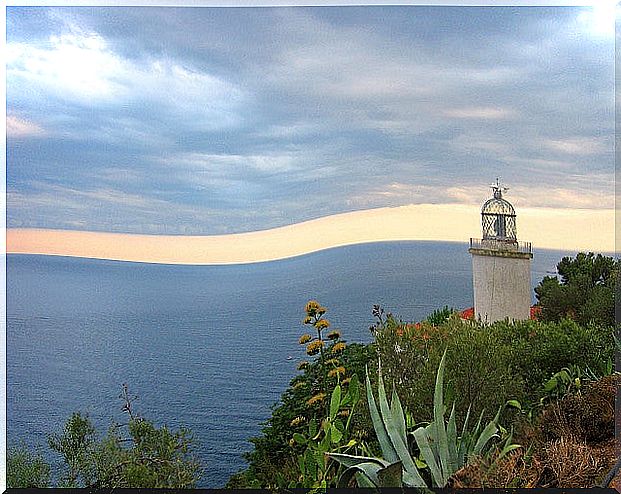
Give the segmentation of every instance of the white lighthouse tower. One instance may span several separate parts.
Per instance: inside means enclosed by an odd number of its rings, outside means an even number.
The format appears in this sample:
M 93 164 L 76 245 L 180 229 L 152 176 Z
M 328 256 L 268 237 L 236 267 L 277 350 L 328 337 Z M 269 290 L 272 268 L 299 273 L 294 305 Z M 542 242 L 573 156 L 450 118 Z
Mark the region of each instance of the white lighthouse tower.
M 512 320 L 524 320 L 530 318 L 531 295 L 531 271 L 532 247 L 530 242 L 517 242 L 516 215 L 513 206 L 503 198 L 503 192 L 509 189 L 501 187 L 498 179 L 492 187 L 494 195 L 482 205 L 482 239 L 471 238 L 469 252 L 472 256 L 474 300 L 474 312 L 475 318 L 487 323 L 491 323 L 508 318 Z

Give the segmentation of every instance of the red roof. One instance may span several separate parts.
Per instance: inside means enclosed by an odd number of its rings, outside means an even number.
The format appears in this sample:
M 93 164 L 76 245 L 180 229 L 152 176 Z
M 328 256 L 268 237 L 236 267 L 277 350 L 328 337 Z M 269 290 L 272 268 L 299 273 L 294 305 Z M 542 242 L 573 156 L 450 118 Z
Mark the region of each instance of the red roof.
M 464 310 L 462 310 L 459 314 L 462 319 L 475 319 L 474 312 L 474 307 L 471 307 Z M 541 310 L 540 306 L 535 305 L 530 308 L 530 320 L 537 320 L 537 316 L 540 314 Z

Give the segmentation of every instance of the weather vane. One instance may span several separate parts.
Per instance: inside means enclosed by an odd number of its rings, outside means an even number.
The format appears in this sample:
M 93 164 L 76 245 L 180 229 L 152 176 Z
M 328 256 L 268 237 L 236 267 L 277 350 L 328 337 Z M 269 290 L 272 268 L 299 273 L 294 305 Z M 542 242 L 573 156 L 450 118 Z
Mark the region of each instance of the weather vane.
M 494 198 L 498 199 L 502 198 L 502 192 L 509 190 L 509 188 L 505 187 L 501 187 L 500 180 L 499 182 L 499 177 L 496 178 L 496 183 L 490 185 L 494 192 Z

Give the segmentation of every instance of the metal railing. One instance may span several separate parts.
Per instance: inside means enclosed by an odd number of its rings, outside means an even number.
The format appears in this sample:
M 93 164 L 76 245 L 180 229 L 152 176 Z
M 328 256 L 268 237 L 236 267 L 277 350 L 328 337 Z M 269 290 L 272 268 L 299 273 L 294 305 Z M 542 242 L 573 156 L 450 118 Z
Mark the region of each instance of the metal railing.
M 531 242 L 503 241 L 502 240 L 488 239 L 470 238 L 470 248 L 477 249 L 481 249 L 516 252 L 532 254 L 532 246 Z

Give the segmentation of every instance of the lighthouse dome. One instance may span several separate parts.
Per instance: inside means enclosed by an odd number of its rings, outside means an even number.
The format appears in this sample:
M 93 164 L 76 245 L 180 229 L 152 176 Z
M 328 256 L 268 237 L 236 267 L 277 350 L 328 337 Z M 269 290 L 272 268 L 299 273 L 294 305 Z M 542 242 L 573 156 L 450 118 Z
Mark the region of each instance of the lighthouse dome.
M 481 211 L 482 219 L 483 239 L 495 240 L 513 243 L 517 241 L 516 220 L 515 208 L 506 200 L 502 196 L 503 187 L 502 189 L 499 183 L 492 186 L 494 192 L 492 197 L 484 203 Z

